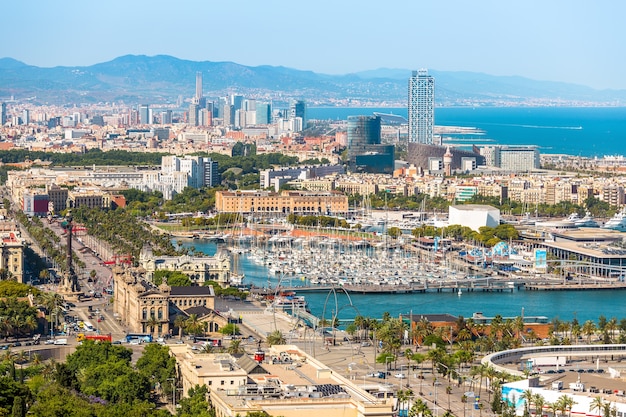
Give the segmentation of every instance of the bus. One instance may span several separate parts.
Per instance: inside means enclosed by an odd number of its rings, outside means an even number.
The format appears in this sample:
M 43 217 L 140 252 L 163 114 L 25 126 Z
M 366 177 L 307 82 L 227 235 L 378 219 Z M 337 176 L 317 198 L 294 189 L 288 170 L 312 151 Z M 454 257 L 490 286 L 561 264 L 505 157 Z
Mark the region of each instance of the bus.
M 207 344 L 213 347 L 221 347 L 222 345 L 222 339 L 213 337 L 212 337 L 193 336 L 193 341 L 194 343 L 198 343 Z
M 105 335 L 86 335 L 80 332 L 77 336 L 77 341 L 81 342 L 85 340 L 90 340 L 104 342 L 112 342 L 112 338 L 111 334 Z
M 149 343 L 153 341 L 152 335 L 150 334 L 130 333 L 126 335 L 126 340 L 128 344 L 134 340 L 137 340 L 141 342 Z

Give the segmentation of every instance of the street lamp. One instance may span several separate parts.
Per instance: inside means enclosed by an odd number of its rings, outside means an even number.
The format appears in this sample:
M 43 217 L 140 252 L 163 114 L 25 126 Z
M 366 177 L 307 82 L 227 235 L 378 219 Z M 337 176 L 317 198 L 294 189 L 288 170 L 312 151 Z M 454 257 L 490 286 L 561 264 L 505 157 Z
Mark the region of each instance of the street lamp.
M 385 377 L 386 379 L 388 372 L 389 374 L 389 368 L 388 363 L 392 361 L 394 358 L 392 356 L 388 356 L 386 357 L 385 358 L 385 366 L 386 372 Z
M 435 396 L 434 400 L 435 406 L 435 417 L 438 417 L 438 407 L 439 409 L 437 398 L 437 388 L 440 384 L 441 386 L 441 382 L 437 381 L 434 382 L 435 390 Z

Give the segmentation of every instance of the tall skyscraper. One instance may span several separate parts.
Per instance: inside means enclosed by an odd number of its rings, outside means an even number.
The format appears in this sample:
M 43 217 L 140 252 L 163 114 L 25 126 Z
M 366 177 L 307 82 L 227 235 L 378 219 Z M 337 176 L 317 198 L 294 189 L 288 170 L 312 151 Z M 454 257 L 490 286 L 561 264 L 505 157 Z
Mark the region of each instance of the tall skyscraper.
M 412 142 L 426 144 L 433 144 L 434 115 L 434 78 L 428 75 L 428 71 L 425 69 L 413 72 L 409 80 L 408 91 L 408 143 Z
M 6 103 L 2 102 L 0 106 L 0 125 L 4 125 L 6 123 L 7 119 L 7 110 Z
M 203 77 L 202 72 L 197 72 L 196 75 L 196 87 L 195 96 L 193 100 L 193 103 L 198 105 L 199 109 L 205 108 L 206 104 L 206 100 L 203 96 Z
M 195 99 L 199 101 L 203 96 L 203 90 L 202 92 L 203 86 L 203 79 L 202 72 L 197 72 L 196 75 L 196 86 Z

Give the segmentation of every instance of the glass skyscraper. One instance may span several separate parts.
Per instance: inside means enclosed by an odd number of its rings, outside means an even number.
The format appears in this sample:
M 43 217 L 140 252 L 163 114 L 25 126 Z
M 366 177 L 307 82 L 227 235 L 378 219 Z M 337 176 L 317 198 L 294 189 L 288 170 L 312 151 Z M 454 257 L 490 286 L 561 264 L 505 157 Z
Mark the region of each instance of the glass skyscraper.
M 434 78 L 428 75 L 427 70 L 423 69 L 413 72 L 409 80 L 408 91 L 408 142 L 427 144 L 433 144 L 434 114 Z
M 354 172 L 393 173 L 395 149 L 393 145 L 381 145 L 381 119 L 377 116 L 349 116 L 347 129 L 348 149 L 348 162 L 350 170 Z

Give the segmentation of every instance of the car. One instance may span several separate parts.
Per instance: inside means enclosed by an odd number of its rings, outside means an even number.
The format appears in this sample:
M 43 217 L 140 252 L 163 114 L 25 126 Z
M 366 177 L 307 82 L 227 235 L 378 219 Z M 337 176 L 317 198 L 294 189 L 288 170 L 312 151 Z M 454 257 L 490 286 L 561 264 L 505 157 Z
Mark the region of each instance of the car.
M 385 376 L 384 373 L 385 372 L 381 372 L 377 371 L 377 372 L 370 373 L 366 375 L 367 377 L 382 378 Z
M 361 345 L 361 347 L 370 347 L 371 345 L 371 343 L 369 342 L 362 342 Z
M 49 339 L 44 342 L 45 345 L 49 345 L 54 344 L 54 340 L 53 339 Z
M 105 316 L 104 315 L 100 315 L 99 319 L 102 321 L 106 320 L 105 319 Z
M 22 343 L 18 341 L 16 342 L 15 342 L 11 345 L 14 347 L 18 347 L 22 346 Z
M 405 377 L 407 376 L 403 373 L 398 373 L 394 374 L 395 377 L 401 379 L 407 378 Z

